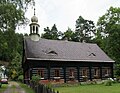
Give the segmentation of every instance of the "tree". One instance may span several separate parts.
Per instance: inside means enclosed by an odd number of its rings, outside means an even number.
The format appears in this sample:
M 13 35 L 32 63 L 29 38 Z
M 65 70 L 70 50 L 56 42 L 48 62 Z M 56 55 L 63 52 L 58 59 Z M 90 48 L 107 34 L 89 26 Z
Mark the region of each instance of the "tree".
M 9 29 L 11 29 L 15 30 L 17 25 L 18 26 L 25 24 L 26 23 L 27 23 L 28 20 L 26 19 L 24 15 L 25 15 L 25 11 L 28 4 L 34 0 L 0 0 L 0 29 L 1 31 L 5 31 Z
M 21 34 L 15 33 L 15 31 L 11 30 L 10 30 L 3 32 L 1 30 L 0 39 L 0 60 L 5 60 L 3 61 L 11 62 L 11 61 L 14 57 L 16 54 L 13 52 L 16 51 L 21 55 L 22 55 L 23 43 L 22 44 L 23 40 L 23 35 Z
M 21 55 L 23 53 L 20 53 L 22 50 L 22 41 L 21 43 L 22 39 L 21 40 L 22 36 L 23 35 L 19 35 L 15 33 L 16 27 L 19 26 L 26 24 L 28 20 L 27 19 L 26 17 L 25 19 L 25 11 L 27 10 L 27 6 L 30 4 L 34 4 L 33 3 L 34 0 L 0 0 L 0 60 L 8 61 L 10 62 L 13 58 L 14 57 L 13 52 L 18 50 L 18 51 Z
M 34 3 L 34 0 L 0 0 L 0 4 L 4 4 L 11 3 L 16 6 L 18 7 L 16 8 L 20 8 L 24 10 L 25 10 L 30 3 L 31 5 L 31 2 Z
M 10 62 L 9 67 L 9 78 L 10 76 L 12 80 L 16 80 L 19 76 L 20 75 L 22 75 L 22 68 L 21 70 L 22 65 L 21 62 L 22 64 L 22 59 L 20 54 L 18 53 L 14 53 L 16 54 L 13 60 Z
M 51 31 L 49 27 L 45 28 L 44 27 L 44 32 L 46 33 L 42 34 L 41 38 L 42 37 L 43 38 L 55 40 L 58 40 L 60 35 L 61 35 L 61 32 L 59 31 L 58 30 L 55 24 L 54 24 L 51 29 Z
M 14 55 L 14 51 L 18 51 L 21 55 L 22 53 L 22 41 L 23 35 L 20 34 L 20 35 L 16 33 L 15 32 L 17 26 L 21 26 L 27 23 L 27 18 L 25 18 L 25 13 L 27 9 L 27 7 L 29 4 L 33 4 L 34 0 L 0 0 L 0 60 L 9 61 L 9 62 L 13 59 Z
M 120 63 L 120 9 L 119 7 L 117 8 L 110 7 L 108 11 L 101 17 L 99 19 L 97 24 L 98 28 L 97 33 L 99 33 L 96 38 L 99 38 L 97 37 L 101 36 L 101 41 L 105 41 L 100 43 L 102 43 L 102 46 L 105 52 L 118 63 Z
M 74 32 L 70 29 L 72 28 L 69 28 L 66 30 L 67 31 L 63 33 L 62 39 L 67 39 L 68 41 L 72 41 L 73 40 L 73 36 Z
M 49 27 L 45 28 L 44 27 L 44 31 L 45 33 L 41 35 L 42 38 L 51 39 L 52 37 L 51 36 L 51 32 Z
M 115 73 L 116 77 L 120 77 L 120 64 L 116 64 L 116 68 Z
M 51 31 L 52 39 L 57 40 L 59 36 L 58 34 L 58 30 L 55 24 L 54 24 L 52 28 L 51 27 Z
M 91 42 L 92 39 L 95 34 L 96 30 L 95 26 L 93 21 L 89 20 L 85 20 L 82 16 L 78 16 L 80 17 L 76 20 L 76 24 L 75 27 L 76 25 L 75 33 L 77 41 L 83 42 L 83 41 L 87 42 Z

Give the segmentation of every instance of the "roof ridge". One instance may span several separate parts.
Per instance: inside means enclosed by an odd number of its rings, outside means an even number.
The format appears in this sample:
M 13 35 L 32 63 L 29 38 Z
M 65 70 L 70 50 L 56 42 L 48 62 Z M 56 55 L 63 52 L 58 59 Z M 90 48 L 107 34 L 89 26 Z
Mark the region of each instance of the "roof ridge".
M 87 43 L 79 42 L 71 41 L 59 40 L 54 40 L 50 39 L 41 38 L 42 40 L 55 41 L 64 42 L 68 43 L 66 42 L 70 43 L 68 42 L 75 43 L 85 44 L 89 44 L 98 45 L 95 43 Z

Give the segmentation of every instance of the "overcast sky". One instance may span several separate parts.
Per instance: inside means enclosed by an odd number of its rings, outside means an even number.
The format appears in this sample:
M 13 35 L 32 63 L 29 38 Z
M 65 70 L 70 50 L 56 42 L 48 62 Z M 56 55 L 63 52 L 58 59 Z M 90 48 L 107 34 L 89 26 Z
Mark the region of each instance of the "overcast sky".
M 48 27 L 47 26 L 51 28 L 55 23 L 58 29 L 58 30 L 63 32 L 67 30 L 68 26 L 69 27 L 73 30 L 75 29 L 75 22 L 78 18 L 80 15 L 85 19 L 94 21 L 95 25 L 99 17 L 100 17 L 106 13 L 106 12 L 110 7 L 111 6 L 116 7 L 120 7 L 120 0 L 35 0 L 36 4 L 35 5 L 36 11 L 36 15 L 38 18 L 39 22 L 38 22 L 40 25 L 40 29 L 39 33 L 43 33 L 44 28 Z M 33 8 L 29 7 L 29 8 L 26 13 L 26 16 L 29 20 L 33 16 L 34 12 Z M 29 23 L 24 29 L 20 28 L 22 29 L 17 30 L 17 32 L 22 33 L 28 33 L 29 35 Z

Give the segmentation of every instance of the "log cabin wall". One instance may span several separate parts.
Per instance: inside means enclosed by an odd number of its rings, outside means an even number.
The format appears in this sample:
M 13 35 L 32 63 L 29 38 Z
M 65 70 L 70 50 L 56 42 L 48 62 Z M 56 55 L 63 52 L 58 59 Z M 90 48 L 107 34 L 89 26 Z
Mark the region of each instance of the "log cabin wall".
M 77 72 L 77 68 L 75 67 L 66 67 L 66 80 L 69 81 L 74 81 L 78 80 L 77 77 L 78 77 Z
M 54 67 L 50 68 L 50 79 L 52 80 L 56 80 L 63 79 L 64 78 L 64 74 L 63 69 L 62 67 Z
M 92 79 L 100 79 L 101 78 L 100 75 L 100 68 L 98 67 L 92 67 L 91 72 L 92 70 L 91 74 L 92 73 L 91 77 L 92 75 Z
M 86 81 L 90 78 L 89 67 L 80 67 L 79 71 L 80 69 L 79 73 L 80 71 L 80 73 L 79 77 L 80 81 Z
M 113 77 L 113 64 L 107 63 L 97 63 L 83 62 L 85 63 L 81 62 L 69 62 L 69 65 L 68 62 L 64 62 L 56 61 L 58 62 L 53 61 L 55 62 L 43 61 L 29 61 L 29 66 L 31 70 L 30 69 L 31 74 L 30 72 L 30 77 L 32 77 L 32 75 L 37 74 L 38 74 L 38 70 L 43 70 L 43 72 L 42 72 L 44 76 L 42 79 L 45 80 L 54 80 L 61 79 L 65 82 L 68 82 L 73 80 L 74 81 L 80 82 L 89 80 L 98 79 L 105 79 L 109 77 Z M 74 74 L 72 75 L 75 77 L 70 77 L 70 75 L 72 72 L 72 70 Z M 55 75 L 55 73 L 59 73 L 59 76 Z M 99 74 L 97 75 L 99 76 L 95 76 L 95 73 Z M 28 71 L 30 70 L 25 70 Z M 96 72 L 95 70 L 96 68 Z
M 48 79 L 48 71 L 47 68 L 43 68 L 42 66 L 41 68 L 32 68 L 32 73 L 31 73 L 32 75 L 40 75 L 41 76 L 41 74 L 42 74 L 42 76 L 41 79 Z M 41 73 L 42 72 L 42 73 Z
M 109 67 L 102 67 L 102 79 L 109 78 L 112 76 L 111 68 Z

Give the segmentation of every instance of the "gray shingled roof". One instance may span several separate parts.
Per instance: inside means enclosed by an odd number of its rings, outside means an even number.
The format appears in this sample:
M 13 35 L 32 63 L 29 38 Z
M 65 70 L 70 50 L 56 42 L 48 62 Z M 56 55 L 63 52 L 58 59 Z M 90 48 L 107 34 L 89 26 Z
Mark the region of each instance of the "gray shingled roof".
M 77 61 L 94 62 L 115 62 L 107 56 L 98 46 L 97 44 L 83 43 L 77 42 L 63 41 L 53 40 L 41 39 L 38 41 L 32 41 L 29 37 L 24 39 L 24 44 L 25 52 L 27 59 L 34 60 L 53 60 L 60 61 L 58 60 L 63 61 Z

